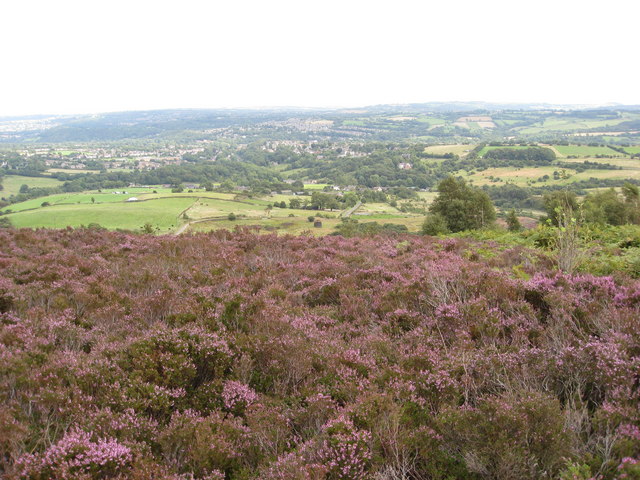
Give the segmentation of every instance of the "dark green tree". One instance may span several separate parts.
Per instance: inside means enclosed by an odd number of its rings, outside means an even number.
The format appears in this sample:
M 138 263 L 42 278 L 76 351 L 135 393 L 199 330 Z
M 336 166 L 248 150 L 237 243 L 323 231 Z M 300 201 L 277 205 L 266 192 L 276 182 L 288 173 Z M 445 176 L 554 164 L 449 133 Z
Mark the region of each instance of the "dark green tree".
M 426 235 L 437 236 L 435 235 L 445 234 L 450 232 L 445 219 L 442 215 L 438 214 L 433 214 L 428 216 L 427 216 L 422 226 L 421 231 L 422 234 Z
M 620 225 L 626 224 L 629 216 L 628 208 L 613 188 L 599 192 L 591 193 L 587 196 L 582 204 L 582 209 L 584 220 L 588 222 L 601 224 Z
M 508 213 L 506 217 L 506 221 L 508 230 L 512 232 L 517 232 L 521 230 L 522 230 L 522 226 L 518 218 L 514 209 L 511 209 Z
M 439 194 L 429 208 L 431 214 L 440 215 L 446 223 L 448 229 L 452 232 L 482 228 L 494 222 L 496 217 L 495 210 L 490 198 L 484 191 L 468 186 L 464 180 L 450 176 L 439 183 L 438 188 Z
M 557 191 L 546 193 L 543 197 L 543 202 L 547 217 L 555 227 L 559 224 L 558 212 L 569 210 L 574 212 L 578 210 L 578 204 L 575 192 L 564 190 L 561 191 Z
M 298 209 L 301 207 L 301 203 L 299 199 L 295 198 L 293 198 L 289 200 L 289 208 L 294 209 Z

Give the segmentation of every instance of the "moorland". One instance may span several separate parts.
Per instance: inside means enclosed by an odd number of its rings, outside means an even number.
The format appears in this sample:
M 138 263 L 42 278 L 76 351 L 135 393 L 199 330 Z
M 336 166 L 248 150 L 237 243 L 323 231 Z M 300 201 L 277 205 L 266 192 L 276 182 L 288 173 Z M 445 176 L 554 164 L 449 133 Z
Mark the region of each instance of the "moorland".
M 381 105 L 345 110 L 175 110 L 80 116 L 0 118 L 0 476 L 12 479 L 49 480 L 147 479 L 172 480 L 246 480 L 601 479 L 640 478 L 640 107 L 626 106 L 493 105 L 461 104 Z

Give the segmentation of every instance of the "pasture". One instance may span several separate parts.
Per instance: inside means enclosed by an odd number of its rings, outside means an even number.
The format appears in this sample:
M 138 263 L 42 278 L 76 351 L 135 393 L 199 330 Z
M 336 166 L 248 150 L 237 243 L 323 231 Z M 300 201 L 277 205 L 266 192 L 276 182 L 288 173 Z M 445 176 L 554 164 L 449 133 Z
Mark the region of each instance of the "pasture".
M 335 227 L 342 221 L 336 218 L 318 218 L 322 223 L 322 227 L 318 228 L 314 227 L 313 223 L 309 222 L 307 217 L 314 213 L 307 210 L 305 216 L 263 219 L 240 218 L 234 221 L 230 221 L 226 219 L 216 220 L 211 220 L 191 223 L 185 232 L 203 232 L 224 229 L 231 230 L 242 227 L 249 228 L 254 228 L 259 233 L 263 234 L 278 233 L 295 235 L 306 234 L 317 236 L 327 235 L 335 231 Z
M 139 230 L 144 224 L 148 223 L 158 228 L 159 232 L 166 233 L 174 229 L 178 226 L 177 216 L 195 202 L 193 198 L 176 197 L 129 203 L 71 204 L 62 204 L 14 213 L 7 215 L 13 226 L 20 228 L 64 228 L 68 226 L 75 227 L 85 226 L 94 223 L 108 229 L 116 229 Z
M 476 145 L 454 144 L 450 145 L 432 145 L 425 148 L 425 153 L 436 155 L 443 155 L 449 153 L 455 154 L 459 156 L 464 156 L 470 152 Z
M 5 175 L 2 179 L 3 190 L 0 191 L 0 197 L 8 198 L 12 195 L 18 195 L 21 185 L 25 184 L 31 188 L 43 188 L 56 187 L 62 185 L 63 182 L 53 178 L 37 177 L 31 177 L 15 175 Z
M 598 155 L 610 155 L 624 157 L 622 153 L 615 151 L 606 146 L 571 145 L 554 145 L 554 149 L 562 155 L 565 156 L 569 156 L 592 157 Z
M 483 147 L 478 154 L 478 156 L 482 157 L 488 152 L 491 150 L 498 149 L 509 149 L 520 150 L 530 148 L 528 145 L 508 145 L 496 146 L 492 146 L 486 145 L 488 146 Z
M 475 171 L 472 173 L 462 171 L 457 173 L 475 186 L 490 185 L 497 185 L 509 182 L 521 186 L 525 186 L 530 183 L 535 182 L 541 177 L 548 175 L 551 179 L 546 183 L 551 184 L 553 181 L 553 172 L 560 169 L 555 166 L 545 166 L 543 167 L 530 167 L 522 168 L 510 167 L 490 168 L 480 171 Z M 576 172 L 565 169 L 570 175 Z

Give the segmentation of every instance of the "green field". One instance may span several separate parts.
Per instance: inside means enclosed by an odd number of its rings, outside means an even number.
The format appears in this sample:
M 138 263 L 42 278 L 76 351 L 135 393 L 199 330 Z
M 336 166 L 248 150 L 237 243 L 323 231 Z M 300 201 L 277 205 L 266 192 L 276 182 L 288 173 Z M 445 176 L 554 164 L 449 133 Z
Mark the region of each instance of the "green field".
M 566 156 L 571 155 L 583 157 L 602 155 L 624 156 L 624 155 L 611 149 L 608 147 L 580 145 L 554 145 L 554 147 L 561 155 Z
M 624 147 L 624 150 L 630 154 L 631 155 L 640 154 L 640 146 L 633 146 L 631 147 Z
M 61 173 L 78 174 L 95 173 L 99 173 L 99 170 L 87 170 L 75 169 L 55 168 L 51 168 L 47 170 L 47 173 Z
M 460 156 L 464 156 L 466 154 L 475 147 L 475 145 L 453 144 L 451 145 L 432 145 L 425 148 L 425 153 L 437 155 L 442 155 L 448 153 L 452 153 Z
M 4 197 L 7 198 L 12 195 L 17 195 L 21 186 L 25 184 L 32 188 L 39 188 L 56 187 L 62 185 L 63 182 L 53 178 L 37 177 L 30 177 L 14 175 L 5 175 L 2 179 L 2 184 L 4 188 L 0 193 L 0 197 Z
M 432 126 L 443 125 L 447 123 L 445 119 L 424 116 L 420 116 L 416 118 L 416 120 L 422 123 L 428 123 L 430 127 Z
M 482 148 L 478 154 L 481 158 L 482 157 L 488 152 L 491 150 L 500 149 L 511 149 L 520 150 L 530 148 L 527 144 L 527 146 L 515 145 L 505 145 L 503 146 L 486 146 Z
M 461 171 L 457 173 L 463 176 L 466 180 L 472 182 L 474 186 L 491 185 L 499 185 L 508 182 L 521 186 L 525 186 L 531 182 L 537 182 L 537 179 L 547 174 L 551 179 L 544 184 L 558 184 L 562 181 L 553 182 L 553 172 L 560 169 L 555 166 L 545 166 L 543 167 L 532 167 L 518 168 L 512 167 L 490 168 L 469 175 L 468 172 Z M 500 181 L 492 181 L 491 177 L 500 179 Z M 570 174 L 576 173 L 569 170 Z
M 95 223 L 109 229 L 121 229 L 138 230 L 147 222 L 158 228 L 160 232 L 167 232 L 176 228 L 178 224 L 177 217 L 180 213 L 194 203 L 194 198 L 176 197 L 139 202 L 127 203 L 75 204 L 64 204 L 24 211 L 7 215 L 13 226 L 20 228 L 26 227 L 31 228 L 53 228 L 78 227 Z
M 565 132 L 581 130 L 588 130 L 596 128 L 609 127 L 613 127 L 630 119 L 632 117 L 627 117 L 612 119 L 591 119 L 587 120 L 577 117 L 566 117 L 562 116 L 557 118 L 546 118 L 543 122 L 539 122 L 531 126 L 516 129 L 519 133 L 526 134 L 536 134 L 547 131 L 558 131 Z

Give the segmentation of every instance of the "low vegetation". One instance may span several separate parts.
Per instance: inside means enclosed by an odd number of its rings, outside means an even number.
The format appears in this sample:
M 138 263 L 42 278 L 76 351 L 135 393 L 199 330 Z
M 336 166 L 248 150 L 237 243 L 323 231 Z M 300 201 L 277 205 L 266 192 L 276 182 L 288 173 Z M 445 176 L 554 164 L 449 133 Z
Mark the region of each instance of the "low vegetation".
M 249 479 L 482 478 L 606 478 L 638 474 L 632 458 L 640 453 L 637 376 L 640 341 L 637 329 L 639 283 L 619 274 L 614 278 L 559 273 L 545 254 L 515 246 L 487 256 L 488 244 L 463 239 L 402 236 L 343 238 L 279 237 L 227 232 L 181 237 L 134 236 L 90 230 L 67 231 L 1 231 L 0 340 L 1 351 L 0 468 L 6 478 L 50 479 L 147 478 Z

